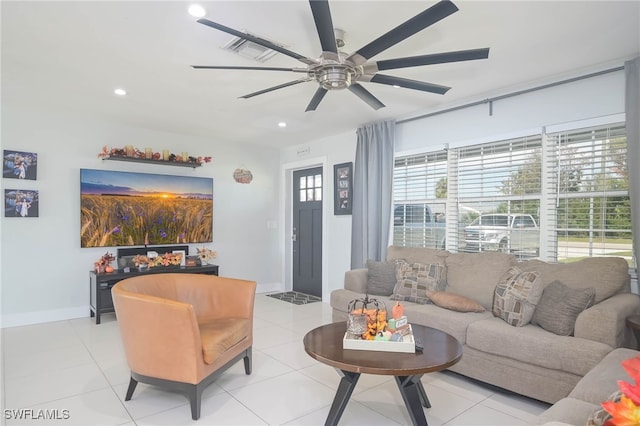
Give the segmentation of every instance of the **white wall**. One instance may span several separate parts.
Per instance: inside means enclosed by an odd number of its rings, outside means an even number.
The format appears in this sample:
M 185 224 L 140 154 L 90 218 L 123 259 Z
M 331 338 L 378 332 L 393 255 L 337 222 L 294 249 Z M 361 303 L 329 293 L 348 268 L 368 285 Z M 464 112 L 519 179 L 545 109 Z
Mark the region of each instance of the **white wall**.
M 225 143 L 213 137 L 208 139 L 161 132 L 20 109 L 2 107 L 2 148 L 28 151 L 38 153 L 37 181 L 2 179 L 3 188 L 37 189 L 40 196 L 39 218 L 1 218 L 2 227 L 0 264 L 2 327 L 85 316 L 89 315 L 89 273 L 94 261 L 107 250 L 115 254 L 116 248 L 80 248 L 80 217 L 79 168 L 119 170 L 163 174 L 214 177 L 214 242 L 205 246 L 217 249 L 221 275 L 256 280 L 259 292 L 282 287 L 280 246 L 279 207 L 279 152 L 273 149 Z M 212 156 L 214 160 L 197 169 L 160 165 L 102 161 L 97 156 L 103 145 L 122 146 L 127 144 L 142 148 L 149 146 L 159 151 L 166 148 L 176 153 L 186 151 L 193 155 Z M 250 169 L 255 177 L 251 184 L 238 184 L 232 179 L 233 170 L 242 166 Z M 191 253 L 195 252 L 196 245 L 191 245 Z
M 396 151 L 401 152 L 423 151 L 425 147 L 437 147 L 447 144 L 462 144 L 489 139 L 498 140 L 525 133 L 530 130 L 540 132 L 541 127 L 617 114 L 624 112 L 624 91 L 625 83 L 623 70 L 609 73 L 493 102 L 493 114 L 489 115 L 489 105 L 485 104 L 462 109 L 404 123 L 397 126 Z

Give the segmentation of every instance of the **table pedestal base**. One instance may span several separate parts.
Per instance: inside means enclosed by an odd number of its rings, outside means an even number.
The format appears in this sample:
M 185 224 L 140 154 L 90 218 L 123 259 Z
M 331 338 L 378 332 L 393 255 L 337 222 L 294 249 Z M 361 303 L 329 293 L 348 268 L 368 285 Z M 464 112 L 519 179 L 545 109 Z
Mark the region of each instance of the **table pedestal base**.
M 429 409 L 431 405 L 421 381 L 422 375 L 413 375 L 411 376 L 394 376 L 396 383 L 405 403 L 413 424 L 417 426 L 422 425 L 428 425 L 422 406 Z M 336 426 L 346 407 L 361 374 L 336 369 L 342 377 L 335 396 L 326 421 L 324 426 Z

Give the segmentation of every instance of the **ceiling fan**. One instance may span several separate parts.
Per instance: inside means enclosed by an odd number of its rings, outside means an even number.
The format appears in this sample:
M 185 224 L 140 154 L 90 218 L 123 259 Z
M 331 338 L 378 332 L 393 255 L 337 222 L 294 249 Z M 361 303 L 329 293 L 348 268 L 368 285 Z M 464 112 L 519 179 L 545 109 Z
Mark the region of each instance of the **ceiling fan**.
M 291 57 L 305 64 L 305 68 L 223 66 L 191 66 L 195 69 L 213 69 L 279 71 L 303 73 L 305 77 L 245 95 L 240 98 L 249 98 L 283 88 L 310 81 L 315 81 L 320 85 L 305 111 L 314 111 L 328 91 L 346 89 L 350 91 L 376 110 L 385 106 L 382 102 L 362 86 L 359 82 L 370 82 L 395 86 L 439 94 L 445 94 L 451 87 L 382 74 L 379 71 L 435 64 L 481 59 L 487 59 L 489 52 L 489 48 L 474 49 L 375 61 L 370 59 L 405 39 L 456 12 L 458 8 L 449 0 L 442 0 L 351 54 L 344 53 L 337 49 L 343 45 L 336 40 L 336 32 L 333 26 L 328 0 L 309 0 L 311 9 L 323 51 L 318 59 L 309 58 L 263 39 L 203 18 L 196 21 L 201 24 L 247 40 Z

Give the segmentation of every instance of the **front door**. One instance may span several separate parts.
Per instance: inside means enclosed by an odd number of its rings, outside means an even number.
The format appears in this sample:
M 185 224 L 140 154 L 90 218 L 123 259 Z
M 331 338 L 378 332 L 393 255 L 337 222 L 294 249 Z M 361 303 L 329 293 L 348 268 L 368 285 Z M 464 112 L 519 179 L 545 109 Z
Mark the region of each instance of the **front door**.
M 293 231 L 292 235 L 293 243 L 293 290 L 307 294 L 322 297 L 322 214 L 323 184 L 322 167 L 297 171 L 293 172 Z

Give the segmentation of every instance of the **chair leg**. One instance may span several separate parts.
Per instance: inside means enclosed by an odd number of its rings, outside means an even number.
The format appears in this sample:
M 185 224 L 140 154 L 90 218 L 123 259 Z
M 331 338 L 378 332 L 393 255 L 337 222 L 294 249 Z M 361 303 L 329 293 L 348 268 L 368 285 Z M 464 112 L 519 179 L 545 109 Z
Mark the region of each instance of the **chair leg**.
M 133 377 L 131 377 L 127 392 L 126 394 L 125 401 L 129 401 L 131 399 L 136 387 L 138 383 Z
M 199 420 L 201 413 L 201 401 L 202 393 L 205 387 L 200 385 L 193 385 L 188 387 L 188 394 L 190 402 L 192 418 L 194 420 Z
M 252 349 L 250 346 L 245 352 L 244 362 L 245 370 L 246 375 L 250 375 L 252 372 Z

